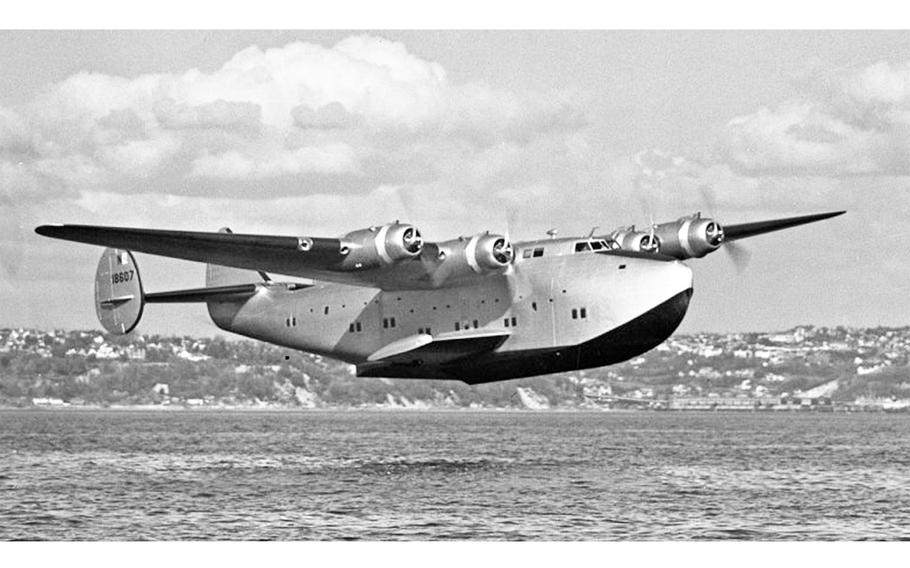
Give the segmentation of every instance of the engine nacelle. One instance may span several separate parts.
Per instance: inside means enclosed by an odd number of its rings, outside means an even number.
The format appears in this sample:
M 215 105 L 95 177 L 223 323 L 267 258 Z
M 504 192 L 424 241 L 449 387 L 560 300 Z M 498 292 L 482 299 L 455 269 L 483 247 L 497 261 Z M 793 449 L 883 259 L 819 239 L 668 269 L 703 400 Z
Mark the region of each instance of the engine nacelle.
M 662 252 L 660 238 L 656 233 L 653 235 L 649 232 L 636 231 L 634 226 L 627 228 L 622 228 L 615 231 L 609 237 L 617 243 L 622 250 L 637 252 L 644 252 L 655 253 Z
M 691 216 L 682 218 L 674 222 L 659 224 L 654 227 L 654 235 L 661 240 L 659 253 L 681 259 L 700 258 L 719 248 L 724 240 L 724 232 L 722 226 L 711 218 L 702 219 L 699 212 Z
M 418 257 L 423 249 L 424 242 L 418 229 L 412 225 L 395 222 L 380 226 L 376 226 L 348 233 L 341 238 L 342 244 L 341 252 L 346 256 L 342 266 L 353 270 L 391 265 L 404 260 Z
M 505 236 L 486 233 L 473 236 L 467 243 L 465 247 L 465 257 L 469 266 L 477 273 L 505 270 L 512 262 L 515 255 L 511 244 Z
M 501 235 L 482 233 L 469 238 L 463 237 L 428 245 L 424 256 L 426 257 L 432 252 L 436 266 L 432 271 L 431 282 L 434 286 L 455 285 L 475 278 L 479 275 L 505 273 L 511 265 L 514 258 L 513 248 L 508 239 Z

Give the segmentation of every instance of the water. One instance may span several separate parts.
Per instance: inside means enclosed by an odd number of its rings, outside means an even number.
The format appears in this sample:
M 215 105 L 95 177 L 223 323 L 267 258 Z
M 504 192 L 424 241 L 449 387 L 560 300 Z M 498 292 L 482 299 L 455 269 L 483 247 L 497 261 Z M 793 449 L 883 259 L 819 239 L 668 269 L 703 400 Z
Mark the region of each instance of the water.
M 637 540 L 745 539 L 750 540 L 889 540 L 910 538 L 910 416 L 876 414 L 600 413 L 480 412 L 20 411 L 0 411 L 0 539 L 109 540 L 243 539 L 318 540 L 358 539 Z

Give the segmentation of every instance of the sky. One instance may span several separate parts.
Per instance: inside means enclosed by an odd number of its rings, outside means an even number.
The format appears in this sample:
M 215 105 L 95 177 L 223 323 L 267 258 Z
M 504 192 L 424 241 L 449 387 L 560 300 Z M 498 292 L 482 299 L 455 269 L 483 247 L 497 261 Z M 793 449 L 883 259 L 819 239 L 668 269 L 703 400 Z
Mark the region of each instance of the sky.
M 92 298 L 93 277 L 101 248 L 38 237 L 33 227 L 46 223 L 78 223 L 211 231 L 227 225 L 237 232 L 331 237 L 396 219 L 415 223 L 429 241 L 509 228 L 515 240 L 539 238 L 552 227 L 563 235 L 605 233 L 621 225 L 668 221 L 699 210 L 731 223 L 844 209 L 846 216 L 742 242 L 752 252 L 750 264 L 740 273 L 722 251 L 689 263 L 695 271 L 695 295 L 680 332 L 778 330 L 801 324 L 861 326 L 908 326 L 910 263 L 904 244 L 910 237 L 910 32 L 742 31 L 321 31 L 4 31 L 0 37 L 0 327 L 97 328 Z M 140 332 L 215 335 L 202 305 L 148 307 Z M 203 265 L 137 254 L 146 291 L 201 286 Z M 707 204 L 703 186 L 715 197 Z

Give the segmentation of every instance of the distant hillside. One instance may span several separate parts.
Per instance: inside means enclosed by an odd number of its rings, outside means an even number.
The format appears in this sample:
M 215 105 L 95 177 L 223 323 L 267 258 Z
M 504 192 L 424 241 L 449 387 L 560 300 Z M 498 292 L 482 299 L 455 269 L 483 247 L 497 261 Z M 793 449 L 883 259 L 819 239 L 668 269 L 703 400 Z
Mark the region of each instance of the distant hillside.
M 736 400 L 738 405 L 799 401 L 806 398 L 897 408 L 905 401 L 910 407 L 910 329 L 832 329 L 803 326 L 780 334 L 702 334 L 674 337 L 650 353 L 617 366 L 474 386 L 456 381 L 356 378 L 352 367 L 334 360 L 251 341 L 228 341 L 224 339 L 133 335 L 118 338 L 94 331 L 68 331 L 0 330 L 0 406 L 75 405 L 248 406 L 323 408 L 370 407 L 451 408 L 549 408 L 666 407 L 669 400 Z

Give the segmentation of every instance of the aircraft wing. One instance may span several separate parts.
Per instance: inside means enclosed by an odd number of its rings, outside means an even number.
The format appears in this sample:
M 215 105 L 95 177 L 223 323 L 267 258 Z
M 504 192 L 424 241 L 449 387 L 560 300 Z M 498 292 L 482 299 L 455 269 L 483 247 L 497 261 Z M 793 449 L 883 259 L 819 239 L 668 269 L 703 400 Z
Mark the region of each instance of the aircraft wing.
M 342 252 L 343 241 L 333 238 L 274 236 L 245 234 L 144 229 L 79 225 L 43 225 L 36 228 L 36 233 L 48 237 L 212 264 L 357 285 L 376 285 L 373 281 L 357 273 L 339 269 L 346 256 Z
M 724 226 L 725 241 L 732 241 L 742 239 L 767 233 L 827 219 L 837 216 L 842 215 L 845 211 L 832 212 L 771 220 L 729 225 Z

